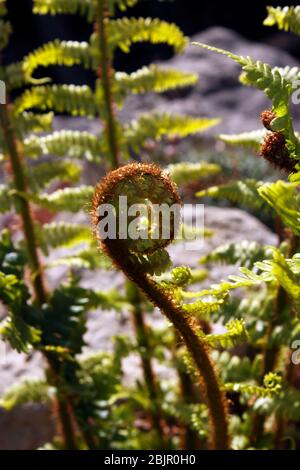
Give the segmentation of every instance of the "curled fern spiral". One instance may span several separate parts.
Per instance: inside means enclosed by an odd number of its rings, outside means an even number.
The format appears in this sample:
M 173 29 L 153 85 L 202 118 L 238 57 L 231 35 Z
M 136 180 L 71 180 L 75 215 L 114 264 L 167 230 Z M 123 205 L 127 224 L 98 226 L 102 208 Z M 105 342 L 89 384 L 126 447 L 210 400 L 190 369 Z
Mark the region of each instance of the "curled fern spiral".
M 137 285 L 150 300 L 168 319 L 172 323 L 182 339 L 194 361 L 199 374 L 200 384 L 208 406 L 210 418 L 210 434 L 211 438 L 210 447 L 214 449 L 229 449 L 229 442 L 226 399 L 223 392 L 214 366 L 210 358 L 209 347 L 195 322 L 191 317 L 173 297 L 171 293 L 156 282 L 151 275 L 165 270 L 169 261 L 168 255 L 164 248 L 175 238 L 179 224 L 178 219 L 178 206 L 180 211 L 180 199 L 176 186 L 165 172 L 155 165 L 132 163 L 109 173 L 97 186 L 93 200 L 93 223 L 96 235 L 103 249 L 112 259 L 117 267 L 121 269 L 127 277 Z M 147 207 L 157 204 L 163 204 L 170 208 L 174 206 L 174 211 L 170 221 L 169 237 L 144 237 L 134 240 L 124 236 L 123 227 L 121 221 L 124 215 L 119 207 L 120 196 L 127 196 L 128 208 L 133 204 L 143 204 Z M 105 237 L 99 228 L 104 219 L 104 212 L 102 208 L 107 208 L 107 203 L 113 207 L 116 218 L 120 220 L 116 232 L 116 237 Z M 160 218 L 158 222 L 158 234 L 162 235 L 164 228 Z M 148 232 L 157 229 L 150 224 L 146 224 Z M 125 224 L 132 222 L 129 216 Z M 143 220 L 139 221 L 143 227 Z

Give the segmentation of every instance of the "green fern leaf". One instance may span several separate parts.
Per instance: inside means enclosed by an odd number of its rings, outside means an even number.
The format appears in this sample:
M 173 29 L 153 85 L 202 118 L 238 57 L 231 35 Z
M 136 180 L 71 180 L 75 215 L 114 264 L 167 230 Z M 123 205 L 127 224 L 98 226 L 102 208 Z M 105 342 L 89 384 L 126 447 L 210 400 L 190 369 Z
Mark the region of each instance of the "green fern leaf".
M 46 208 L 51 211 L 55 212 L 64 211 L 74 212 L 75 213 L 81 210 L 88 210 L 90 203 L 92 197 L 94 193 L 94 186 L 81 186 L 76 188 L 67 188 L 56 191 L 50 194 L 43 194 L 39 196 L 33 196 L 31 197 L 33 201 L 41 206 Z
M 38 86 L 24 92 L 15 102 L 15 113 L 18 114 L 30 109 L 35 108 L 40 109 L 44 111 L 50 109 L 56 112 L 63 113 L 68 113 L 74 116 L 85 116 L 92 117 L 97 114 L 97 107 L 92 90 L 87 86 L 63 85 L 48 85 L 44 86 Z
M 197 75 L 172 69 L 164 69 L 154 65 L 146 66 L 130 74 L 123 72 L 117 72 L 114 78 L 116 83 L 117 93 L 123 99 L 130 93 L 136 94 L 143 93 L 152 92 L 152 91 L 160 93 L 173 88 L 185 87 L 193 85 L 197 82 L 198 78 Z
M 249 208 L 258 210 L 261 209 L 265 209 L 267 206 L 262 198 L 259 193 L 259 189 L 264 183 L 249 179 L 234 182 L 218 186 L 214 186 L 202 191 L 198 192 L 196 196 L 201 198 L 205 197 L 209 197 L 221 199 L 226 199 L 232 202 L 237 203 Z
M 10 212 L 8 211 L 10 211 L 12 207 L 12 203 L 10 191 L 8 187 L 6 185 L 0 184 L 0 213 Z
M 273 207 L 284 223 L 289 227 L 298 235 L 300 235 L 300 222 L 299 199 L 297 191 L 298 183 L 290 183 L 279 180 L 277 182 L 264 184 L 258 190 L 261 197 L 266 200 L 271 207 Z
M 280 394 L 282 387 L 282 378 L 278 375 L 271 372 L 264 377 L 264 387 L 259 386 L 250 384 L 234 383 L 229 383 L 225 384 L 225 391 L 231 391 L 248 395 L 254 395 L 258 397 L 273 397 Z
M 53 15 L 60 14 L 80 14 L 87 17 L 88 21 L 91 22 L 94 20 L 96 3 L 95 0 L 34 0 L 33 13 L 42 15 L 49 14 Z
M 239 146 L 251 149 L 255 151 L 259 151 L 264 139 L 267 134 L 267 130 L 258 130 L 250 132 L 246 132 L 238 134 L 229 135 L 225 134 L 221 134 L 217 137 L 225 143 L 230 145 Z
M 239 56 L 227 51 L 213 47 L 198 43 L 193 43 L 195 45 L 226 56 L 242 66 L 243 74 L 243 83 L 254 86 L 265 93 L 268 98 L 272 101 L 272 108 L 277 117 L 272 123 L 272 130 L 282 132 L 286 139 L 288 148 L 290 152 L 290 156 L 296 159 L 300 152 L 300 143 L 294 131 L 291 115 L 289 111 L 289 102 L 293 89 L 290 81 L 283 77 L 277 69 L 274 69 L 269 65 L 260 61 L 256 61 L 249 57 Z
M 170 138 L 175 137 L 186 137 L 186 136 L 202 132 L 218 124 L 220 120 L 209 118 L 193 118 L 189 116 L 180 115 L 165 113 L 151 113 L 143 115 L 137 120 L 125 125 L 124 128 L 125 141 L 127 142 L 128 147 L 138 152 L 148 139 L 151 139 L 159 141 L 164 137 Z
M 221 172 L 221 167 L 216 164 L 212 164 L 204 162 L 198 163 L 189 163 L 181 162 L 183 163 L 173 164 L 168 166 L 167 170 L 172 180 L 179 186 L 191 183 L 191 182 L 201 180 L 213 176 Z
M 55 40 L 46 44 L 45 44 L 24 58 L 23 65 L 23 70 L 27 81 L 42 83 L 50 79 L 33 79 L 32 75 L 37 68 L 41 66 L 46 67 L 53 65 L 67 66 L 70 67 L 81 63 L 86 69 L 95 69 L 96 65 L 91 54 L 90 46 L 87 42 L 67 41 Z
M 27 379 L 18 384 L 14 385 L 8 389 L 0 400 L 0 406 L 6 410 L 10 411 L 16 407 L 22 405 L 30 403 L 35 403 L 44 404 L 50 402 L 50 394 L 51 388 L 45 381 L 36 379 Z
M 199 333 L 203 340 L 209 344 L 214 347 L 232 348 L 237 343 L 243 342 L 247 340 L 248 336 L 245 326 L 244 320 L 240 319 L 232 320 L 226 325 L 227 332 L 223 334 L 213 334 L 205 335 L 203 332 Z
M 234 264 L 239 263 L 240 266 L 244 266 L 250 268 L 256 262 L 262 259 L 266 259 L 268 256 L 272 256 L 272 253 L 268 247 L 263 246 L 256 242 L 243 241 L 238 243 L 229 243 L 218 247 L 200 260 L 201 263 L 206 263 L 217 262 L 229 264 Z
M 94 20 L 98 5 L 97 0 L 34 0 L 34 13 L 43 15 L 48 14 L 80 14 L 87 17 L 87 21 L 91 22 Z M 138 0 L 108 0 L 107 5 L 110 13 L 114 14 L 116 7 L 123 11 L 127 8 L 136 4 Z
M 89 161 L 98 161 L 104 152 L 100 138 L 88 132 L 81 131 L 61 130 L 46 136 L 39 137 L 35 136 L 31 136 L 24 141 L 24 146 L 27 157 L 37 158 L 43 155 L 52 155 L 64 157 L 66 156 L 78 159 L 85 158 Z
M 92 239 L 91 230 L 88 226 L 84 225 L 61 222 L 55 223 L 45 224 L 38 229 L 38 238 L 45 253 L 48 254 L 48 248 L 72 247 L 79 244 L 84 243 L 89 243 Z
M 102 269 L 107 270 L 112 269 L 112 263 L 110 258 L 100 251 L 97 245 L 91 244 L 89 247 L 84 249 L 77 252 L 72 255 L 62 257 L 50 262 L 47 266 L 51 268 L 58 266 L 66 266 L 70 268 L 81 269 L 86 269 L 93 270 Z
M 16 121 L 16 127 L 18 134 L 22 137 L 29 133 L 34 133 L 51 132 L 53 123 L 54 114 L 51 112 L 43 114 L 38 114 L 30 112 L 25 112 L 17 116 Z
M 157 19 L 145 18 L 120 18 L 122 19 L 111 20 L 109 24 L 109 34 L 108 34 L 110 46 L 113 48 L 118 47 L 124 52 L 129 52 L 132 44 L 139 42 L 149 42 L 156 44 L 166 43 L 170 46 L 174 47 L 175 51 L 179 53 L 183 51 L 187 45 L 187 38 L 182 33 L 180 29 L 174 24 Z M 94 37 L 93 41 L 97 41 L 97 37 Z
M 276 25 L 280 30 L 289 31 L 299 35 L 300 33 L 300 6 L 284 7 L 285 8 L 268 6 L 267 8 L 268 12 L 268 16 L 264 21 L 264 26 L 272 26 Z
M 28 176 L 29 184 L 33 192 L 37 192 L 40 190 L 45 188 L 54 181 L 57 180 L 65 182 L 72 182 L 74 183 L 78 181 L 80 176 L 81 171 L 81 167 L 74 163 L 67 160 L 61 161 L 52 161 L 41 163 L 30 168 Z
M 23 67 L 21 62 L 17 62 L 19 63 L 14 63 L 10 64 L 3 68 L 1 69 L 0 67 L 0 79 L 4 81 L 7 89 L 9 92 L 15 89 L 20 88 L 25 85 L 26 79 L 23 71 Z

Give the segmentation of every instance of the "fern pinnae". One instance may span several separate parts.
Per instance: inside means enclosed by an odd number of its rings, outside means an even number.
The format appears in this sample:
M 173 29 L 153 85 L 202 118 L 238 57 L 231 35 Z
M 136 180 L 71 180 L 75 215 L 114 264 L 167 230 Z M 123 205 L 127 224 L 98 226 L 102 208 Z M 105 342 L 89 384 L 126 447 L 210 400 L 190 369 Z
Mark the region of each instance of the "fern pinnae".
M 113 203 L 115 199 L 122 191 L 123 184 L 128 185 L 128 190 L 133 192 L 133 198 L 137 187 L 142 184 L 144 191 L 144 197 L 154 201 L 157 196 L 165 198 L 168 204 L 180 202 L 175 185 L 159 168 L 153 165 L 141 164 L 130 164 L 108 174 L 96 189 L 93 201 L 93 220 L 96 233 L 103 248 L 130 280 L 134 282 L 165 315 L 173 324 L 182 337 L 197 366 L 199 373 L 202 378 L 202 386 L 205 392 L 210 413 L 212 430 L 212 448 L 217 449 L 228 449 L 229 443 L 225 398 L 221 392 L 218 379 L 209 356 L 207 343 L 199 338 L 189 317 L 169 294 L 165 291 L 145 272 L 143 266 L 136 264 L 136 257 L 143 245 L 137 244 L 135 249 L 131 242 L 128 246 L 128 241 L 121 240 L 101 239 L 98 228 L 100 220 L 98 209 L 101 204 Z M 171 240 L 158 240 L 149 242 L 148 252 L 151 260 L 151 253 L 169 243 L 176 234 L 171 230 Z

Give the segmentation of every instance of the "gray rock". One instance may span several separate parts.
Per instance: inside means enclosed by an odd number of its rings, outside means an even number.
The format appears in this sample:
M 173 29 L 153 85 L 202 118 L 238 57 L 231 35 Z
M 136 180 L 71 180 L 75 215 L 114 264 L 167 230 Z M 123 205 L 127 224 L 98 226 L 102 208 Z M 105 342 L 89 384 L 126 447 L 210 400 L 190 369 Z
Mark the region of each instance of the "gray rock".
M 205 207 L 205 226 L 214 230 L 215 235 L 205 240 L 202 247 L 199 251 L 190 251 L 180 242 L 173 244 L 169 250 L 175 265 L 197 266 L 199 258 L 221 244 L 229 241 L 233 242 L 251 238 L 265 244 L 276 244 L 276 236 L 255 218 L 240 210 L 214 207 Z M 32 449 L 51 439 L 54 429 L 49 410 L 44 406 L 26 405 L 9 412 L 0 409 L 0 449 Z M 93 351 L 111 349 L 111 338 L 119 332 L 131 334 L 131 324 L 127 311 L 121 315 L 105 311 L 97 311 L 90 314 L 88 322 L 88 330 L 85 338 L 87 345 L 83 353 L 88 353 Z M 43 378 L 43 361 L 39 354 L 35 353 L 28 358 L 7 348 L 0 372 L 0 395 L 15 382 L 28 377 Z M 99 271 L 95 273 L 84 272 L 83 283 L 86 287 L 108 289 L 114 287 L 122 290 L 123 277 L 120 273 Z M 134 381 L 140 375 L 138 358 L 131 356 L 124 362 L 125 379 L 127 383 Z M 204 285 L 221 281 L 229 274 L 237 272 L 237 267 L 214 266 L 210 272 L 210 276 Z M 151 322 L 158 326 L 163 324 L 164 318 L 156 311 L 148 317 Z M 51 286 L 59 285 L 63 277 L 64 271 L 51 276 Z M 158 374 L 164 377 L 168 374 L 165 368 L 158 366 Z M 184 220 L 187 224 L 191 216 L 190 212 L 186 212 Z

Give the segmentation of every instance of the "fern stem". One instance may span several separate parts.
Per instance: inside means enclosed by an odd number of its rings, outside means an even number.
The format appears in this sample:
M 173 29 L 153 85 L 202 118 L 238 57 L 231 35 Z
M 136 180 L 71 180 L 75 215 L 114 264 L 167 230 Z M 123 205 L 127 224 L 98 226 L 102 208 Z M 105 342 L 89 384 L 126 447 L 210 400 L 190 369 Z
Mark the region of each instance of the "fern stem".
M 193 404 L 197 402 L 199 398 L 196 396 L 196 392 L 191 378 L 189 374 L 184 369 L 181 361 L 177 366 L 177 372 L 179 381 L 181 398 L 183 402 L 189 404 Z M 181 446 L 182 450 L 194 450 L 199 442 L 199 437 L 197 432 L 192 429 L 187 423 L 183 428 L 183 433 L 181 439 Z M 174 360 L 177 364 L 178 360 L 178 346 L 181 341 L 181 338 L 176 331 L 176 343 L 175 347 L 173 351 Z
M 129 299 L 133 306 L 132 317 L 137 343 L 141 360 L 144 379 L 145 384 L 147 388 L 152 408 L 151 417 L 153 426 L 157 433 L 157 436 L 164 441 L 164 435 L 161 423 L 161 415 L 159 407 L 159 390 L 158 385 L 153 368 L 151 357 L 151 349 L 148 338 L 147 329 L 143 312 L 141 306 L 141 296 L 139 291 L 134 283 L 127 281 L 127 291 L 129 294 Z
M 9 107 L 6 103 L 5 105 L 0 105 L 0 122 L 6 142 L 7 150 L 12 169 L 15 187 L 17 191 L 16 197 L 18 201 L 19 210 L 23 225 L 23 229 L 27 248 L 29 265 L 31 269 L 31 276 L 33 288 L 37 303 L 41 306 L 47 302 L 47 292 L 44 284 L 42 268 L 39 259 L 37 247 L 37 243 L 34 228 L 34 224 L 31 213 L 29 202 L 21 195 L 27 192 L 26 178 L 24 172 L 22 159 L 20 155 L 11 120 Z M 58 400 L 58 412 L 63 436 L 66 447 L 74 449 L 76 446 L 76 440 L 71 415 L 65 407 L 64 401 Z M 48 355 L 44 354 L 47 361 L 50 367 L 54 382 L 58 380 L 53 363 Z
M 159 285 L 140 269 L 136 267 L 129 257 L 120 251 L 120 247 L 115 245 L 106 239 L 105 243 L 108 252 L 128 278 L 132 280 L 152 302 L 156 306 L 161 310 L 179 333 L 188 349 L 197 367 L 201 380 L 201 386 L 205 394 L 209 410 L 212 431 L 211 448 L 215 450 L 225 450 L 229 448 L 229 441 L 226 404 L 225 397 L 221 390 L 217 376 L 209 356 L 208 347 L 198 336 L 191 321 L 179 305 L 161 289 Z
M 102 87 L 105 105 L 106 119 L 105 118 L 108 142 L 111 158 L 113 168 L 118 168 L 120 164 L 119 159 L 119 153 L 117 131 L 117 123 L 115 117 L 114 103 L 113 98 L 111 82 L 112 68 L 108 45 L 108 34 L 107 30 L 108 24 L 108 9 L 106 0 L 98 0 L 97 16 L 96 23 L 96 28 L 98 32 L 99 38 L 100 66 L 98 72 Z
M 22 166 L 22 162 L 14 135 L 14 131 L 10 121 L 8 105 L 0 105 L 0 116 L 1 126 L 6 139 L 7 151 L 9 156 L 14 178 L 15 187 L 20 194 L 15 195 L 18 201 L 20 213 L 22 218 L 24 234 L 25 236 L 29 262 L 32 273 L 32 281 L 37 301 L 41 305 L 45 303 L 47 299 L 43 278 L 42 269 L 40 265 L 38 254 L 36 249 L 37 245 L 34 229 L 34 225 L 32 220 L 29 203 L 21 194 L 26 192 L 27 188 L 26 182 Z

